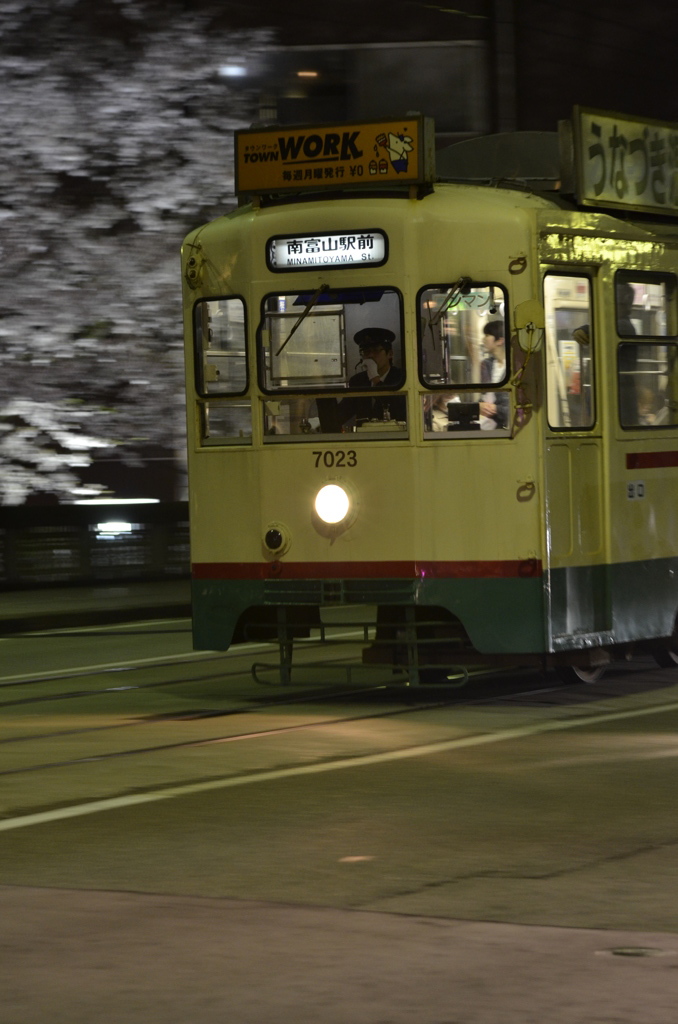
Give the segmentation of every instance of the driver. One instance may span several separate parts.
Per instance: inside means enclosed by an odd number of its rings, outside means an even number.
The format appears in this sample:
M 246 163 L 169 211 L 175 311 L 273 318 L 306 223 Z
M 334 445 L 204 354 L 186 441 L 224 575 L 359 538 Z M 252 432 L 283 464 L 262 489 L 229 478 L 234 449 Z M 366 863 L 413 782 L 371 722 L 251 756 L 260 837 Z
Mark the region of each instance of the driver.
M 405 374 L 401 368 L 393 365 L 393 344 L 396 336 L 391 330 L 381 327 L 366 327 L 357 332 L 353 339 L 359 350 L 362 368 L 349 379 L 348 384 L 350 388 L 399 389 L 404 384 Z M 342 425 L 354 417 L 358 420 L 406 420 L 406 396 L 389 397 L 366 396 L 342 399 L 338 404 L 339 421 Z

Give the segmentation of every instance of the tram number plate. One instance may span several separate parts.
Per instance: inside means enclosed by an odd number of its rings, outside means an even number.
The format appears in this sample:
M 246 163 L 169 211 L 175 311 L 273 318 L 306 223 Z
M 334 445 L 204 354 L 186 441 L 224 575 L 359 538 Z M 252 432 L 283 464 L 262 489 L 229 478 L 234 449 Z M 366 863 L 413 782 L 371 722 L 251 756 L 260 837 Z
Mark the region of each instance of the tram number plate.
M 325 451 L 313 451 L 312 453 L 315 457 L 315 468 L 328 468 L 355 467 L 357 464 L 357 454 L 355 450 L 329 450 Z

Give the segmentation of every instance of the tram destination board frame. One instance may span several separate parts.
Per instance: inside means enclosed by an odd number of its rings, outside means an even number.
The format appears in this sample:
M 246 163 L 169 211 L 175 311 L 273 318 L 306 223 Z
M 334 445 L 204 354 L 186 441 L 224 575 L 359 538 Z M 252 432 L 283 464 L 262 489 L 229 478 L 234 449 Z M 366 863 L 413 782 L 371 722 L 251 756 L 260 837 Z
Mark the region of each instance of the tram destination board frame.
M 431 184 L 435 179 L 435 144 L 433 119 L 418 114 L 395 120 L 338 124 L 278 126 L 235 131 L 235 187 L 238 196 L 272 194 L 310 190 L 343 190 L 348 188 Z
M 573 150 L 574 189 L 577 203 L 582 206 L 624 210 L 678 217 L 678 124 L 579 106 L 574 106 L 570 125 L 564 124 L 570 131 Z

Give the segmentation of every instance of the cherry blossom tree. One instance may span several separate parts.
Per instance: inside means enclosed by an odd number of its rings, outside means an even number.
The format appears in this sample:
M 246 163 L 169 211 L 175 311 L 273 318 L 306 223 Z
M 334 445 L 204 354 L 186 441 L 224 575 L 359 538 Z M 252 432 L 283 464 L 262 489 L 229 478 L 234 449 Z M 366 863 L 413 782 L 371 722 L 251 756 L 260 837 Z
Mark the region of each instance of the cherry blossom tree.
M 222 73 L 223 67 L 239 62 L 255 70 L 270 36 L 266 31 L 230 32 L 213 30 L 209 2 L 188 13 L 182 4 L 159 4 L 145 0 L 4 0 L 0 15 L 0 145 L 7 158 L 0 166 L 0 248 L 3 264 L 0 309 L 0 503 L 19 504 L 38 490 L 72 501 L 79 488 L 79 470 L 99 454 L 134 459 L 145 445 L 159 446 L 181 464 L 185 423 L 179 264 L 179 247 L 187 230 L 233 208 L 232 151 L 234 129 L 248 125 L 254 118 L 256 92 Z

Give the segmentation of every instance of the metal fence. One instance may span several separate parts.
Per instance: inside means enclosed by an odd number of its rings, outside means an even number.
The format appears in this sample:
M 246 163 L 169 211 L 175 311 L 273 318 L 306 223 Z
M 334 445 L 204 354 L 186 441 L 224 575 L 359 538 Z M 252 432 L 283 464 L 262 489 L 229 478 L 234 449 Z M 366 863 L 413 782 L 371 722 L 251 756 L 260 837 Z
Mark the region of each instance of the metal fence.
M 5 590 L 61 584 L 84 584 L 115 581 L 176 579 L 188 576 L 190 571 L 188 512 L 187 502 L 157 504 L 89 506 L 0 507 L 0 588 Z

